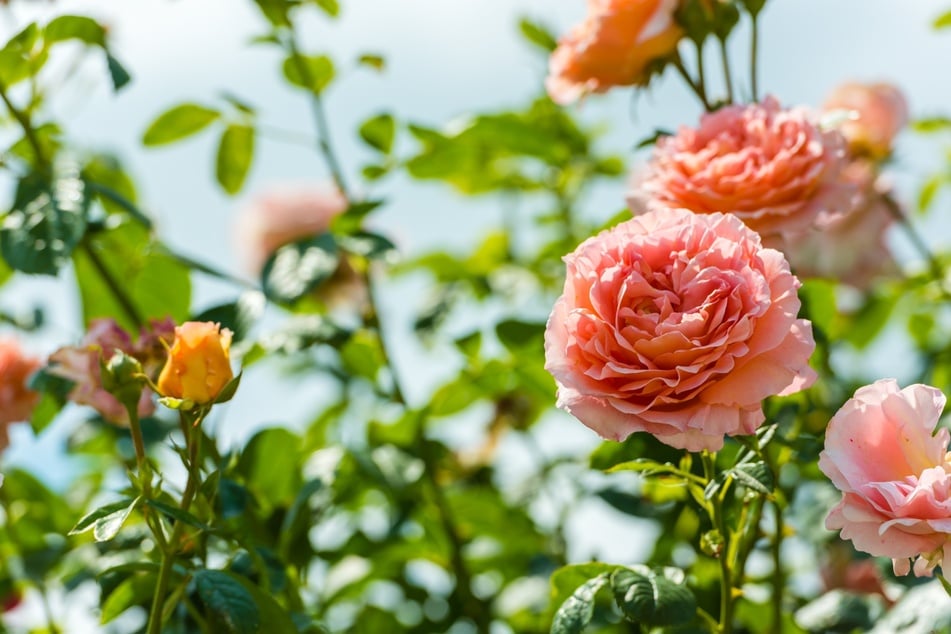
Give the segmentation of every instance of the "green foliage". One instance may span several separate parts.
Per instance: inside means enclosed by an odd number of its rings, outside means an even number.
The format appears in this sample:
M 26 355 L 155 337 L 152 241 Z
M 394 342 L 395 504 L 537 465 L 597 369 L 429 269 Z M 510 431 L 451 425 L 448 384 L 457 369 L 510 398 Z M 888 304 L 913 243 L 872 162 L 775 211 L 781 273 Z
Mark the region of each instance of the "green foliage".
M 160 115 L 150 124 L 143 136 L 142 143 L 147 146 L 157 146 L 175 142 L 184 139 L 197 133 L 206 128 L 220 117 L 220 113 L 216 110 L 198 104 L 186 103 L 171 108 Z
M 262 290 L 269 299 L 284 303 L 293 303 L 309 293 L 321 283 L 330 278 L 338 268 L 340 260 L 337 242 L 331 234 L 322 234 L 315 237 L 283 246 L 274 253 L 266 263 L 262 273 Z
M 331 83 L 335 76 L 335 68 L 332 59 L 325 55 L 317 55 L 311 56 L 299 54 L 292 54 L 285 59 L 282 67 L 285 78 L 293 85 L 304 89 L 316 95 L 322 93 Z
M 233 124 L 227 127 L 222 134 L 219 142 L 216 161 L 216 175 L 218 182 L 228 194 L 233 195 L 241 190 L 252 163 L 254 151 L 255 130 L 250 126 Z
M 396 130 L 396 124 L 391 114 L 383 113 L 366 120 L 359 128 L 359 134 L 362 140 L 368 145 L 374 149 L 384 154 L 388 154 L 391 152 Z

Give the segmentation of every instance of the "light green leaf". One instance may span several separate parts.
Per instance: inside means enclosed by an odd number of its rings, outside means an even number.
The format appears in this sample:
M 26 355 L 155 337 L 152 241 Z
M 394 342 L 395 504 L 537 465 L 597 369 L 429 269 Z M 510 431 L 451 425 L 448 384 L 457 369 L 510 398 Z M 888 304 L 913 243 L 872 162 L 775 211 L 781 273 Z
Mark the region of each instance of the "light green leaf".
M 194 103 L 186 103 L 174 107 L 166 111 L 153 121 L 144 134 L 142 143 L 147 146 L 156 146 L 171 143 L 193 135 L 202 130 L 219 118 L 220 112 Z
M 251 126 L 240 124 L 232 124 L 227 127 L 221 137 L 218 148 L 216 162 L 216 177 L 219 183 L 228 194 L 233 195 L 241 190 L 253 160 L 255 132 Z
M 951 11 L 946 11 L 933 20 L 933 27 L 936 29 L 942 29 L 951 26 Z
M 328 56 L 322 55 L 313 56 L 301 55 L 291 55 L 283 61 L 283 72 L 286 79 L 292 84 L 319 95 L 331 83 L 335 76 L 335 70 L 333 62 Z
M 371 147 L 385 154 L 389 154 L 392 149 L 396 128 L 394 118 L 389 113 L 382 113 L 364 121 L 359 130 L 359 135 L 364 142 Z
M 537 22 L 527 18 L 522 18 L 519 22 L 519 29 L 526 40 L 547 52 L 553 51 L 557 46 L 557 41 L 549 29 Z
M 315 4 L 319 7 L 328 15 L 332 17 L 338 17 L 340 10 L 340 8 L 338 0 L 313 0 Z
M 65 15 L 55 18 L 47 24 L 44 33 L 44 37 L 47 43 L 53 43 L 71 39 L 76 39 L 90 45 L 105 47 L 105 31 L 99 23 L 93 19 L 85 16 Z

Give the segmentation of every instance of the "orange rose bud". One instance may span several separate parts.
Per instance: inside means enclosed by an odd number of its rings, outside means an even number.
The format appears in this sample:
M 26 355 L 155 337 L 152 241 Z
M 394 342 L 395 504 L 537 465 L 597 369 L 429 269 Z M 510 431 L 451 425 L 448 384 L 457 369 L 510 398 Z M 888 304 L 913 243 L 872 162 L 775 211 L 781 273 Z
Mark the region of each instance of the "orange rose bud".
M 220 324 L 209 322 L 187 322 L 175 328 L 175 338 L 169 353 L 167 361 L 158 379 L 157 386 L 161 395 L 201 405 L 213 402 L 222 390 L 233 378 L 229 355 L 232 334 L 230 330 L 220 328 Z

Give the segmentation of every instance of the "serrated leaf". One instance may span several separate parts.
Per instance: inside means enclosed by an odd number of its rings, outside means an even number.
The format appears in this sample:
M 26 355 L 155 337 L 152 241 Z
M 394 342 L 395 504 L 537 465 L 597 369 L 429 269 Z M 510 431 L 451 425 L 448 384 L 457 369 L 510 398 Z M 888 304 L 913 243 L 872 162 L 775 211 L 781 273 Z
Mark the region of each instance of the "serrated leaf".
M 396 130 L 396 126 L 394 118 L 388 113 L 381 113 L 364 121 L 359 130 L 359 134 L 362 140 L 368 145 L 384 154 L 388 154 L 391 152 Z
M 262 288 L 267 298 L 284 303 L 293 303 L 311 291 L 328 278 L 336 271 L 339 264 L 339 251 L 335 240 L 331 234 L 322 234 L 313 238 L 285 245 L 276 251 L 265 264 L 262 274 Z
M 223 131 L 218 147 L 216 159 L 216 177 L 219 183 L 228 194 L 233 195 L 241 190 L 253 160 L 255 135 L 254 127 L 243 124 L 231 124 Z
M 775 484 L 772 472 L 768 466 L 762 461 L 736 465 L 730 472 L 738 482 L 749 488 L 764 494 L 768 495 L 773 492 Z
M 577 588 L 574 592 L 559 608 L 554 617 L 551 629 L 551 634 L 580 634 L 592 619 L 596 594 L 609 582 L 609 573 L 602 573 L 595 577 L 590 579 Z
M 194 573 L 194 582 L 199 596 L 210 615 L 210 621 L 215 627 L 214 631 L 232 634 L 257 634 L 261 627 L 260 612 L 252 594 L 232 574 L 224 571 L 203 569 Z
M 330 58 L 324 55 L 308 56 L 302 55 L 291 55 L 284 60 L 282 68 L 285 78 L 292 84 L 316 94 L 320 94 L 331 83 L 335 76 L 335 70 L 333 62 Z
M 666 576 L 659 575 L 649 570 L 642 574 L 630 569 L 622 568 L 611 574 L 611 584 L 616 603 L 626 617 L 635 622 L 651 626 L 669 626 L 685 624 L 692 620 L 696 612 L 696 600 L 691 591 L 687 588 L 674 582 Z
M 194 103 L 185 103 L 174 107 L 159 115 L 150 125 L 143 135 L 143 144 L 147 146 L 157 146 L 174 142 L 186 138 L 199 132 L 218 119 L 221 114 L 217 111 Z
M 124 521 L 142 498 L 127 498 L 110 504 L 97 508 L 81 518 L 69 532 L 68 535 L 73 535 L 80 534 L 93 529 L 98 525 L 101 520 L 126 512 L 122 521 Z

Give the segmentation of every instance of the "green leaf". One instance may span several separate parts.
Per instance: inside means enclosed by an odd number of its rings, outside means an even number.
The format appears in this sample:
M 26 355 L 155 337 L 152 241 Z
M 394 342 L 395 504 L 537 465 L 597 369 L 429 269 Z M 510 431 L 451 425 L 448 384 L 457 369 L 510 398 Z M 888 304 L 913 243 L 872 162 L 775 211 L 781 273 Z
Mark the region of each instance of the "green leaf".
M 378 200 L 372 200 L 352 203 L 344 213 L 337 216 L 331 221 L 331 231 L 336 234 L 353 234 L 360 233 L 363 220 L 367 216 L 382 205 L 384 201 Z
M 122 64 L 107 50 L 106 55 L 107 64 L 111 79 L 113 83 L 113 89 L 117 92 L 127 85 L 131 80 L 131 76 Z
M 762 461 L 756 462 L 737 464 L 730 472 L 738 482 L 749 488 L 769 496 L 773 492 L 775 485 L 773 474 L 769 467 Z
M 300 437 L 287 429 L 279 428 L 270 428 L 258 432 L 249 440 L 238 461 L 238 470 L 244 477 L 248 487 L 259 494 L 260 498 L 275 506 L 291 506 L 302 484 L 299 468 L 299 449 L 301 442 Z M 279 463 L 282 468 L 275 468 Z
M 390 240 L 383 236 L 369 232 L 359 231 L 354 233 L 336 237 L 340 248 L 348 252 L 368 259 L 385 260 L 395 256 L 397 252 L 396 247 Z
M 51 182 L 35 173 L 26 176 L 19 181 L 12 211 L 5 216 L 0 227 L 0 252 L 11 268 L 28 273 L 55 275 L 68 258 L 84 236 L 90 201 L 77 167 L 72 165 L 58 170 Z
M 194 103 L 186 103 L 174 107 L 159 115 L 148 128 L 143 136 L 143 144 L 147 146 L 157 146 L 174 142 L 198 133 L 220 117 L 220 112 Z
M 241 190 L 253 160 L 255 135 L 254 128 L 248 125 L 240 124 L 232 124 L 225 129 L 221 137 L 218 148 L 216 162 L 216 177 L 219 183 L 228 194 L 233 195 Z
M 174 505 L 155 499 L 144 499 L 142 503 L 155 509 L 171 518 L 197 529 L 204 531 L 210 532 L 214 529 L 200 520 L 192 514 Z
M 103 602 L 101 608 L 100 623 L 105 624 L 110 622 L 130 608 L 138 606 L 148 606 L 153 594 L 157 578 L 157 574 L 134 574 L 123 581 L 110 592 Z
M 946 11 L 933 20 L 933 28 L 938 29 L 942 29 L 951 26 L 951 11 Z
M 530 348 L 541 350 L 543 346 L 544 334 L 546 326 L 545 322 L 528 322 L 515 319 L 508 319 L 498 323 L 496 327 L 496 334 L 500 342 L 510 351 L 517 352 Z
M 202 569 L 194 573 L 194 580 L 198 595 L 209 613 L 213 631 L 232 634 L 258 634 L 261 630 L 261 614 L 252 594 L 234 575 L 225 571 Z
M 76 39 L 90 45 L 105 47 L 105 30 L 96 20 L 85 16 L 65 15 L 53 19 L 47 25 L 44 31 L 44 37 L 47 43 L 54 43 L 71 39 Z
M 283 72 L 286 79 L 292 84 L 316 94 L 320 94 L 331 83 L 335 76 L 335 70 L 333 62 L 328 56 L 322 55 L 310 56 L 302 55 L 292 55 L 286 58 L 283 63 Z
M 633 621 L 651 626 L 669 626 L 685 624 L 691 621 L 696 613 L 696 599 L 688 588 L 648 569 L 638 572 L 624 567 L 611 574 L 611 584 L 616 602 L 625 616 Z
M 927 134 L 943 131 L 951 129 L 951 118 L 943 116 L 937 116 L 935 117 L 927 117 L 915 120 L 911 122 L 911 128 L 917 132 Z
M 473 403 L 484 396 L 482 392 L 473 382 L 471 377 L 463 375 L 441 387 L 431 396 L 429 413 L 434 417 L 448 416 L 459 412 L 467 408 Z
M 527 18 L 522 18 L 519 22 L 519 27 L 520 31 L 526 40 L 547 52 L 554 51 L 557 46 L 557 41 L 549 29 L 534 21 Z
M 310 292 L 321 283 L 333 275 L 339 264 L 339 251 L 334 237 L 329 234 L 322 234 L 313 238 L 285 245 L 276 251 L 265 264 L 262 274 L 262 287 L 265 294 L 269 299 L 283 303 L 293 303 Z
M 362 140 L 368 145 L 384 154 L 388 154 L 391 152 L 395 135 L 396 127 L 394 118 L 388 113 L 382 113 L 364 121 L 359 130 L 359 134 Z
M 346 371 L 353 376 L 364 378 L 374 382 L 380 369 L 384 364 L 384 357 L 378 337 L 364 330 L 355 333 L 342 347 L 340 351 L 341 360 Z
M 141 498 L 128 498 L 97 508 L 81 518 L 69 532 L 69 535 L 80 534 L 93 529 L 96 541 L 106 541 L 114 536 L 118 530 L 141 500 Z M 100 539 L 101 535 L 108 536 Z
M 368 67 L 378 72 L 382 72 L 385 68 L 386 63 L 384 58 L 382 55 L 366 53 L 359 56 L 357 60 L 358 64 Z
M 917 203 L 917 210 L 922 213 L 927 211 L 941 187 L 947 184 L 948 180 L 946 176 L 939 174 L 930 177 L 926 181 L 919 192 Z
M 338 0 L 313 0 L 315 4 L 319 7 L 328 15 L 332 17 L 338 17 L 340 10 Z
M 596 594 L 609 582 L 609 573 L 602 573 L 597 576 L 585 582 L 575 590 L 573 594 L 560 606 L 554 617 L 551 629 L 551 634 L 580 634 L 592 619 Z

